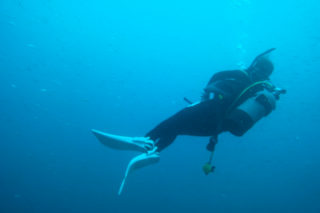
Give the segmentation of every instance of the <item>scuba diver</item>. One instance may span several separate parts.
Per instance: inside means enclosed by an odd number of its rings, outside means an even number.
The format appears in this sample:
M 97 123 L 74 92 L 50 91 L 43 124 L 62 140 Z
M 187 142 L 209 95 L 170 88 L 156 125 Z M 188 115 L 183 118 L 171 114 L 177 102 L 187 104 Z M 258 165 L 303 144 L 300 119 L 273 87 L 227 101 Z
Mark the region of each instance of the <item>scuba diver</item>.
M 213 75 L 204 89 L 200 102 L 193 103 L 186 98 L 184 99 L 191 104 L 159 124 L 145 135 L 145 137 L 127 137 L 109 134 L 96 130 L 92 130 L 101 143 L 111 148 L 123 150 L 134 150 L 144 152 L 132 159 L 128 166 L 119 191 L 120 196 L 127 177 L 130 173 L 136 169 L 158 162 L 160 157 L 159 153 L 171 144 L 178 135 L 207 136 L 211 138 L 206 148 L 210 151 L 210 157 L 208 162 L 203 166 L 203 170 L 206 175 L 213 172 L 214 168 L 211 164 L 215 147 L 218 141 L 218 135 L 224 132 L 229 132 L 236 136 L 241 136 L 247 132 L 255 123 L 263 117 L 269 115 L 275 108 L 276 102 L 279 98 L 280 94 L 286 93 L 286 91 L 275 86 L 270 82 L 269 78 L 275 68 L 272 63 L 268 58 L 268 54 L 276 49 L 272 48 L 257 56 L 249 67 L 244 70 L 221 71 Z

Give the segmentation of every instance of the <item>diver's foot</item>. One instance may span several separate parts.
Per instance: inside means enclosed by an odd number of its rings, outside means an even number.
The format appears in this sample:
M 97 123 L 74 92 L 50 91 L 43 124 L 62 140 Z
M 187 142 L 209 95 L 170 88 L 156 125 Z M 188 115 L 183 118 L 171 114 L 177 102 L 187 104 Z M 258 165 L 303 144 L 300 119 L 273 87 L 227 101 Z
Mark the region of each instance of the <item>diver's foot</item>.
M 158 147 L 156 146 L 154 146 L 153 149 L 147 151 L 147 155 L 153 155 L 153 154 L 157 155 L 161 154 L 157 151 Z
M 157 163 L 160 159 L 160 155 L 158 151 L 157 153 L 157 146 L 153 146 L 155 147 L 153 149 L 148 151 L 145 153 L 140 154 L 132 159 L 129 163 L 123 180 L 119 189 L 118 194 L 119 195 L 121 194 L 123 189 L 128 175 L 135 170 Z
M 133 142 L 138 145 L 142 147 L 148 152 L 151 150 L 153 150 L 155 148 L 155 144 L 153 140 L 150 139 L 150 137 L 135 137 L 132 139 L 132 143 Z

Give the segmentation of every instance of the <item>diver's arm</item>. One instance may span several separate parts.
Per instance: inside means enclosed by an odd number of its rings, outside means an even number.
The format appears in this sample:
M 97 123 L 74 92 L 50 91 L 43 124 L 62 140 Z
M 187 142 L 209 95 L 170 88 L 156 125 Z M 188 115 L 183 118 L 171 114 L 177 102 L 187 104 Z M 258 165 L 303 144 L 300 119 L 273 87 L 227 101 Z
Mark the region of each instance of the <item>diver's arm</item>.
M 214 91 L 214 83 L 219 80 L 225 79 L 228 75 L 229 71 L 220 71 L 222 72 L 215 73 L 211 78 L 204 89 L 204 90 L 201 96 L 201 102 L 206 101 L 210 99 L 210 93 L 213 93 Z
M 227 76 L 228 76 L 229 71 L 220 71 L 222 72 L 215 73 L 211 78 L 207 84 L 207 87 L 211 84 L 217 81 L 218 80 L 226 79 L 224 78 Z
M 242 81 L 243 80 L 247 80 L 247 75 L 245 75 L 243 71 L 239 70 L 231 70 L 229 71 L 222 71 L 217 73 L 213 75 L 208 83 L 204 89 L 204 91 L 201 97 L 201 101 L 205 101 L 210 99 L 213 98 L 209 96 L 214 95 L 217 91 L 216 83 L 219 81 L 232 80 L 238 80 Z M 218 91 L 221 93 L 223 93 L 223 91 Z
M 232 79 L 242 77 L 244 76 L 244 72 L 240 70 L 230 70 L 228 71 L 221 71 L 217 73 L 214 74 L 209 81 L 207 85 L 207 87 L 211 84 L 217 81 L 229 79 Z
M 206 88 L 203 89 L 203 92 L 201 96 L 201 102 L 206 101 L 212 99 L 216 91 L 216 86 L 215 88 L 214 83 L 210 84 L 209 83 L 206 87 Z

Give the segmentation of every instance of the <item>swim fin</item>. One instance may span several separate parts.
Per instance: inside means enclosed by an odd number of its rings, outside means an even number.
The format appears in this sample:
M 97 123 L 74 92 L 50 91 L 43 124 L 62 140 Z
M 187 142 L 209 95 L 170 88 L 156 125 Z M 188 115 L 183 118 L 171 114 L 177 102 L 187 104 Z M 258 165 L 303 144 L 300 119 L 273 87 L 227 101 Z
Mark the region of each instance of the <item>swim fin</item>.
M 149 165 L 159 162 L 160 158 L 159 152 L 156 152 L 157 148 L 158 147 L 154 147 L 154 149 L 145 153 L 143 153 L 133 158 L 129 163 L 126 170 L 125 175 L 123 179 L 120 187 L 118 193 L 118 195 L 121 195 L 122 192 L 127 178 L 130 173 L 136 170 Z
M 128 137 L 116 135 L 111 134 L 92 129 L 93 134 L 95 135 L 102 144 L 110 148 L 120 150 L 128 150 L 144 152 L 148 152 L 148 150 L 153 150 L 155 146 L 153 141 L 148 137 Z

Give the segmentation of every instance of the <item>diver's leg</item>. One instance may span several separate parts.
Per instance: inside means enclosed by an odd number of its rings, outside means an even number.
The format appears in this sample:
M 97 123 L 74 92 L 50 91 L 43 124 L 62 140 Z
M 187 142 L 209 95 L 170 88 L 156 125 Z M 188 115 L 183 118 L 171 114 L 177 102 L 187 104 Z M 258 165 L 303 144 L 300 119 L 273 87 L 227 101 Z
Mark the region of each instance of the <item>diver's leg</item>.
M 174 134 L 172 133 L 173 129 L 170 129 L 169 126 L 166 126 L 166 121 L 164 124 L 164 122 L 162 123 L 152 130 L 145 136 L 148 137 L 152 140 L 157 148 L 158 153 L 159 152 L 163 150 L 163 149 L 167 147 L 174 141 L 177 136 L 177 134 Z
M 178 134 L 178 126 L 180 126 L 179 121 L 175 116 L 173 116 L 168 119 L 162 122 L 153 129 L 148 133 L 147 133 L 145 137 L 149 137 L 156 144 L 154 145 L 158 147 L 157 151 L 159 152 L 161 151 L 168 146 L 174 141 Z
M 176 137 L 176 136 L 181 135 L 206 136 L 210 136 L 217 135 L 220 125 L 221 120 L 224 113 L 223 112 L 226 107 L 221 104 L 215 100 L 209 100 L 211 101 L 202 102 L 198 104 L 191 107 L 187 107 L 177 113 L 169 118 L 165 120 L 158 125 L 148 133 L 147 132 L 146 137 L 150 137 L 150 139 L 154 141 L 156 146 L 161 147 L 160 150 L 162 150 L 172 143 Z
M 157 148 L 157 152 L 160 152 L 171 144 L 175 140 L 177 136 L 175 135 L 170 135 L 172 136 L 160 137 L 157 141 L 156 139 L 155 145 Z

